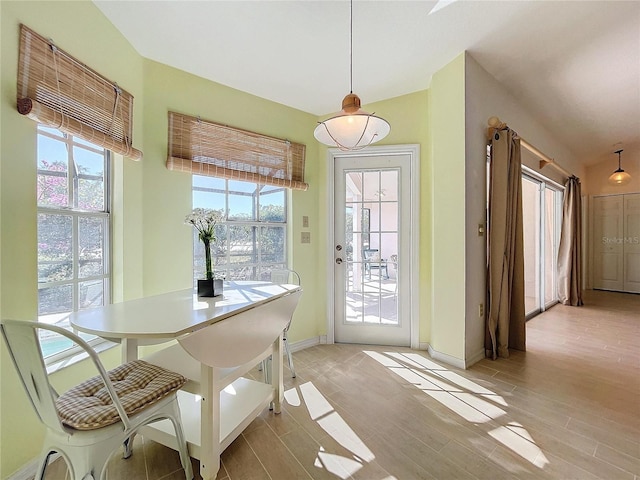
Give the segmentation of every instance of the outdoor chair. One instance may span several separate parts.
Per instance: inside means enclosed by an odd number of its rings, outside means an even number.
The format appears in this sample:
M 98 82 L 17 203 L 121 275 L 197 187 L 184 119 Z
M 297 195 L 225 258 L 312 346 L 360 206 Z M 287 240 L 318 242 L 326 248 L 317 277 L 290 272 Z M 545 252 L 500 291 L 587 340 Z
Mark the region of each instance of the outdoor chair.
M 0 326 L 11 357 L 28 396 L 39 418 L 47 428 L 40 461 L 35 480 L 43 480 L 50 456 L 55 452 L 65 459 L 71 480 L 99 480 L 104 479 L 109 458 L 120 444 L 124 445 L 124 458 L 128 458 L 132 453 L 133 438 L 138 430 L 145 425 L 159 420 L 168 419 L 173 423 L 181 461 L 187 480 L 192 480 L 193 476 L 191 462 L 181 424 L 176 392 L 187 381 L 183 376 L 155 365 L 139 360 L 132 361 L 107 372 L 95 351 L 82 338 L 67 330 L 57 326 L 28 321 L 3 320 Z M 50 331 L 68 338 L 78 345 L 89 355 L 99 374 L 59 396 L 50 383 L 38 338 L 38 329 Z
M 381 259 L 378 249 L 363 249 L 363 258 L 365 269 L 365 271 L 368 275 L 369 279 L 371 279 L 371 272 L 373 269 L 377 269 L 380 277 L 384 271 L 384 278 L 387 279 L 389 278 L 386 259 Z

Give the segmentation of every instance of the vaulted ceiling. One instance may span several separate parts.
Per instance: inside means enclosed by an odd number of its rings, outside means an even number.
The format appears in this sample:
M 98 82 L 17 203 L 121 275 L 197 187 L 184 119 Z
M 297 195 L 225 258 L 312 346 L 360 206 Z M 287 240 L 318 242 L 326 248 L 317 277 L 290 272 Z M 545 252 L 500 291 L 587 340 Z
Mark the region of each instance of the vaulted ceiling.
M 539 118 L 587 165 L 613 157 L 614 144 L 621 142 L 630 161 L 640 161 L 640 1 L 401 1 L 355 1 L 353 7 L 353 88 L 365 104 L 429 88 L 431 76 L 465 50 Z M 342 98 L 349 90 L 349 1 L 191 1 L 187 0 L 139 1 L 93 0 L 142 56 L 214 81 L 319 116 L 339 110 Z

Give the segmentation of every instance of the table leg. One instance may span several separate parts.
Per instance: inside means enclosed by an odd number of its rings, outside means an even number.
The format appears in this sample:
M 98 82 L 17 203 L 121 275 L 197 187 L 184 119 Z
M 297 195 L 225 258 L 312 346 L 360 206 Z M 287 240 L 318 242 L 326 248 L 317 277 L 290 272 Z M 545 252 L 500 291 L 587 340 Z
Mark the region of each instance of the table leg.
M 138 339 L 123 338 L 121 341 L 121 351 L 122 363 L 126 363 L 138 359 Z
M 220 436 L 220 392 L 218 388 L 219 382 L 219 371 L 216 369 L 203 364 L 201 366 L 201 392 L 202 396 L 201 405 L 201 435 L 200 458 L 200 474 L 204 480 L 215 479 L 220 467 L 220 445 L 221 441 Z
M 271 366 L 271 383 L 274 388 L 273 409 L 274 413 L 278 414 L 281 413 L 281 406 L 284 396 L 283 373 L 283 337 L 282 333 L 276 340 L 273 345 L 273 350 Z

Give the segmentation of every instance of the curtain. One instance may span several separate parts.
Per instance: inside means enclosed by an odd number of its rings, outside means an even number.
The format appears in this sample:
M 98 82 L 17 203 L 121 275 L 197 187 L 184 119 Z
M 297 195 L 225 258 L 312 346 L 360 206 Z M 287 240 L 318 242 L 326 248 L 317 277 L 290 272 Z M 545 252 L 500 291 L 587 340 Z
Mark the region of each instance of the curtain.
M 521 161 L 520 140 L 515 132 L 508 129 L 493 133 L 491 144 L 488 220 L 487 311 L 485 342 L 486 355 L 494 359 L 509 356 L 509 349 L 525 350 L 524 262 L 523 241 L 522 196 Z
M 563 203 L 563 216 L 558 257 L 558 290 L 559 300 L 562 304 L 576 306 L 583 306 L 581 283 L 581 237 L 582 233 L 581 216 L 581 189 L 580 180 L 572 175 L 565 184 L 565 191 Z

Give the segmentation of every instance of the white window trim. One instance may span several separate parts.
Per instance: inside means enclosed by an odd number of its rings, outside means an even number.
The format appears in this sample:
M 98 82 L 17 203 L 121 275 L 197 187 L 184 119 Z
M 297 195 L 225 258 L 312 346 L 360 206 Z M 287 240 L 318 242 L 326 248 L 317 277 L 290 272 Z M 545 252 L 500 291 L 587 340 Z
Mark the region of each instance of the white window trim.
M 53 286 L 71 284 L 73 289 L 74 312 L 77 304 L 78 294 L 78 283 L 81 282 L 102 279 L 104 283 L 103 294 L 103 301 L 104 305 L 111 303 L 111 233 L 112 229 L 110 209 L 111 203 L 111 162 L 112 156 L 110 151 L 101 147 L 92 147 L 84 143 L 74 141 L 74 137 L 62 132 L 58 136 L 38 129 L 37 134 L 56 140 L 66 145 L 68 151 L 72 151 L 74 146 L 98 153 L 105 153 L 106 159 L 106 165 L 104 179 L 104 195 L 105 211 L 87 211 L 69 208 L 59 208 L 47 206 L 37 206 L 37 214 L 63 214 L 72 216 L 74 227 L 81 217 L 102 218 L 106 228 L 103 251 L 104 261 L 104 274 L 83 278 L 74 278 L 72 282 L 67 281 L 38 283 L 38 289 L 42 285 Z M 49 374 L 78 362 L 89 356 L 81 347 L 75 345 L 70 348 L 55 353 L 43 358 Z M 96 352 L 101 352 L 118 345 L 108 340 L 97 336 L 87 341 Z M 73 175 L 67 175 L 69 192 L 73 192 Z M 73 245 L 78 245 L 77 228 L 72 228 Z M 44 318 L 55 314 L 38 315 L 38 321 L 51 324 Z M 73 249 L 73 264 L 78 265 L 77 249 Z M 80 333 L 75 329 L 70 328 L 76 334 Z

